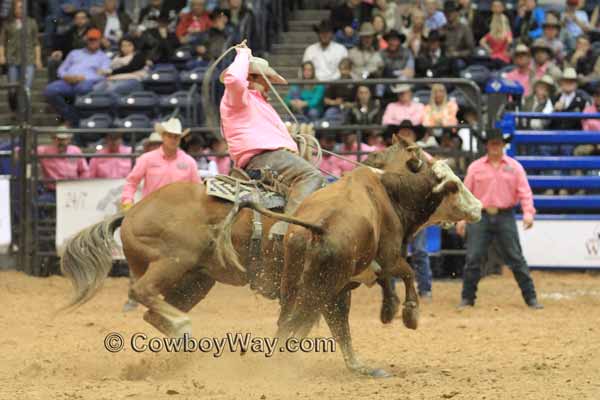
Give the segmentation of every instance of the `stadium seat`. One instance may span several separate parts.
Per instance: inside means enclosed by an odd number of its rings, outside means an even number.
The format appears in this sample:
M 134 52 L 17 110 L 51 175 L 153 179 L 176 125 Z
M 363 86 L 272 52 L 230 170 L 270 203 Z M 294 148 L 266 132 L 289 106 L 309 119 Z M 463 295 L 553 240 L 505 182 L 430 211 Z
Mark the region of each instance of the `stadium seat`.
M 155 116 L 157 111 L 156 109 L 159 103 L 158 97 L 155 93 L 146 91 L 141 91 L 139 92 L 134 92 L 127 96 L 119 98 L 117 103 L 119 116 L 123 117 L 133 113 L 143 113 L 151 117 Z
M 181 88 L 186 90 L 190 88 L 195 84 L 200 88 L 207 68 L 198 68 L 188 71 L 181 71 L 179 77 L 180 84 Z
M 179 113 L 184 119 L 186 124 L 191 124 L 191 108 L 196 102 L 194 100 L 195 94 L 190 95 L 188 91 L 179 91 L 170 95 L 161 97 L 159 102 L 161 115 L 165 116 L 172 113 L 174 110 L 179 109 Z
M 109 128 L 112 126 L 113 119 L 109 114 L 103 113 L 96 113 L 85 119 L 81 119 L 79 122 L 79 127 L 82 128 L 98 129 Z
M 471 65 L 459 73 L 461 78 L 473 80 L 476 83 L 483 88 L 483 87 L 491 77 L 491 73 L 489 69 L 482 65 Z
M 453 91 L 448 95 L 449 99 L 454 99 L 460 108 L 467 106 L 474 106 L 471 102 L 461 90 L 457 89 Z
M 187 62 L 192 59 L 192 52 L 190 48 L 186 46 L 179 48 L 175 51 L 171 61 L 179 71 L 180 70 L 184 69 Z
M 428 104 L 430 99 L 431 93 L 432 92 L 428 89 L 422 89 L 415 91 L 413 97 L 418 101 L 423 104 Z
M 113 122 L 116 128 L 133 128 L 144 129 L 153 127 L 150 118 L 143 114 L 132 114 L 126 117 L 117 119 Z
M 148 76 L 143 81 L 144 89 L 159 94 L 169 94 L 174 92 L 177 90 L 177 86 L 179 74 L 174 65 L 170 64 L 159 64 L 149 72 Z
M 113 94 L 106 92 L 91 92 L 82 96 L 78 96 L 75 101 L 75 106 L 81 117 L 86 118 L 98 113 L 114 114 L 114 107 L 116 103 L 116 98 Z

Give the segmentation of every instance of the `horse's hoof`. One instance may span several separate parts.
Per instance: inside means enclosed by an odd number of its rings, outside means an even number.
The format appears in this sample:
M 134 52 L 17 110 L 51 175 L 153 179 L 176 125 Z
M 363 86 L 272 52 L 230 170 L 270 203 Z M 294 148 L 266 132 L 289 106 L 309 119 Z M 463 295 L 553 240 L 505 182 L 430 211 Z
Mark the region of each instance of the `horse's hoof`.
M 349 368 L 351 371 L 360 375 L 366 376 L 374 378 L 387 378 L 393 376 L 384 370 L 379 368 L 371 368 L 361 364 L 362 363 L 355 363 L 357 364 L 350 365 Z
M 373 377 L 374 378 L 389 378 L 394 376 L 383 369 L 377 368 L 370 370 L 369 376 Z
M 380 317 L 381 322 L 385 324 L 391 323 L 395 317 L 398 311 L 399 305 L 399 300 L 396 296 L 396 298 L 387 300 L 384 299 L 381 310 Z
M 417 329 L 418 325 L 419 315 L 419 309 L 417 305 L 413 303 L 410 304 L 406 303 L 403 309 L 402 316 L 403 322 L 406 327 L 410 329 Z

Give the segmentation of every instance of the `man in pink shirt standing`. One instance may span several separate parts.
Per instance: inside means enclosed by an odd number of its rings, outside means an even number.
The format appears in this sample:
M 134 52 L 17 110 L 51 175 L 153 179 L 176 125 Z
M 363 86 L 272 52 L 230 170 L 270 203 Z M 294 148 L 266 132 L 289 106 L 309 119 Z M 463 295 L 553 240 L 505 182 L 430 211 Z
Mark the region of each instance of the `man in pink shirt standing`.
M 388 104 L 384 113 L 382 121 L 382 125 L 398 125 L 403 121 L 409 119 L 414 126 L 422 125 L 424 114 L 424 105 L 418 102 L 413 100 L 411 86 L 406 84 L 398 84 L 391 88 L 392 92 L 398 94 L 398 101 Z
M 466 186 L 482 203 L 484 208 L 481 221 L 466 227 L 466 222 L 459 222 L 456 228 L 459 235 L 463 236 L 467 233 L 466 244 L 467 250 L 466 263 L 463 274 L 462 300 L 459 307 L 474 306 L 478 283 L 480 279 L 481 265 L 487 254 L 490 243 L 496 238 L 503 260 L 509 265 L 520 288 L 526 304 L 533 309 L 540 309 L 544 307 L 538 302 L 534 285 L 527 263 L 523 255 L 519 239 L 514 212 L 515 205 L 520 201 L 523 212 L 523 229 L 529 229 L 533 226 L 535 211 L 533 203 L 533 196 L 524 170 L 520 163 L 504 154 L 505 139 L 500 130 L 492 129 L 487 131 L 486 143 L 487 155 L 473 162 L 469 167 L 464 182 Z
M 127 176 L 131 170 L 132 166 L 132 162 L 131 158 L 108 158 L 92 158 L 90 162 L 90 178 L 123 178 Z M 96 154 L 106 155 L 109 154 L 132 154 L 132 148 L 122 144 L 122 133 L 110 133 L 105 136 L 105 146 L 96 152 Z
M 325 180 L 316 168 L 299 156 L 297 146 L 280 117 L 267 100 L 269 87 L 262 74 L 275 84 L 287 84 L 287 81 L 271 68 L 266 60 L 252 56 L 251 51 L 243 41 L 236 49 L 237 54 L 233 62 L 221 75 L 221 80 L 226 87 L 220 106 L 223 136 L 227 142 L 230 154 L 236 167 L 244 169 L 254 178 L 259 178 L 265 170 L 274 171 L 273 178 L 288 188 L 286 214 L 293 214 L 305 197 L 324 186 Z M 270 231 L 270 237 L 281 244 L 288 224 L 280 221 L 273 225 Z
M 142 190 L 142 198 L 164 186 L 174 182 L 185 182 L 200 183 L 201 181 L 199 177 L 195 160 L 178 147 L 182 137 L 187 133 L 182 130 L 181 122 L 175 117 L 161 124 L 157 124 L 155 128 L 161 135 L 163 142 L 158 149 L 145 153 L 136 160 L 135 166 L 126 179 L 126 183 L 123 189 L 122 198 L 122 209 L 126 211 L 133 206 L 134 196 L 140 182 L 144 179 L 144 186 Z
M 89 169 L 86 161 L 84 157 L 70 157 L 68 158 L 53 157 L 49 158 L 40 158 L 39 162 L 41 169 L 43 178 L 47 180 L 72 180 L 85 178 L 89 178 Z M 79 147 L 70 144 L 72 133 L 60 132 L 55 134 L 51 145 L 38 146 L 37 153 L 39 156 L 64 154 L 65 155 L 81 155 L 82 153 Z M 57 185 L 53 182 L 47 182 L 44 186 L 48 191 L 53 193 Z

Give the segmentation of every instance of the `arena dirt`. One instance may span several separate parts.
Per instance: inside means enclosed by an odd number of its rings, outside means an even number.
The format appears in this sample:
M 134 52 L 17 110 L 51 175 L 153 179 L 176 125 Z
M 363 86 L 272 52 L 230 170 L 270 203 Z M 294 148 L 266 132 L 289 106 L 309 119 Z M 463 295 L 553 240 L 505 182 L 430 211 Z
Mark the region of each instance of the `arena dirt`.
M 583 274 L 533 273 L 540 299 L 547 308 L 542 311 L 531 311 L 523 306 L 515 281 L 508 275 L 486 279 L 480 286 L 480 299 L 476 308 L 460 311 L 455 308 L 460 292 L 460 282 L 435 282 L 434 302 L 423 305 L 419 330 L 406 330 L 399 319 L 384 327 L 378 320 L 380 293 L 378 289 L 361 288 L 354 292 L 351 322 L 355 348 L 363 359 L 394 374 L 390 379 L 374 379 L 354 376 L 345 369 L 341 354 L 276 354 L 271 359 L 259 354 L 228 353 L 219 359 L 207 354 L 136 353 L 128 348 L 119 353 L 110 353 L 104 349 L 104 336 L 113 331 L 121 333 L 126 339 L 137 331 L 152 336 L 159 334 L 143 321 L 141 308 L 130 313 L 120 312 L 127 289 L 127 279 L 109 279 L 98 296 L 72 314 L 53 317 L 54 311 L 66 302 L 71 292 L 70 284 L 61 277 L 33 278 L 17 272 L 0 272 L 0 399 L 91 399 L 175 399 L 490 399 L 600 399 L 600 277 Z M 212 336 L 221 337 L 228 332 L 249 332 L 256 336 L 272 336 L 277 316 L 277 304 L 254 295 L 247 289 L 217 285 L 206 300 L 192 311 L 195 337 Z M 322 320 L 314 333 L 321 336 L 330 336 Z

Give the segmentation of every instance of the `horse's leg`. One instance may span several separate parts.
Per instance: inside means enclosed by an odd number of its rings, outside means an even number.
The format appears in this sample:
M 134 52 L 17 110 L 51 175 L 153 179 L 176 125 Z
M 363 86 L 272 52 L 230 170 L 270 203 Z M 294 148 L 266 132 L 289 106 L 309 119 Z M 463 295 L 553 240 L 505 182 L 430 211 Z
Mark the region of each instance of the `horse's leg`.
M 186 333 L 191 333 L 191 321 L 188 315 L 160 298 L 160 294 L 164 293 L 173 288 L 176 283 L 182 278 L 187 271 L 195 266 L 192 264 L 184 264 L 183 261 L 177 258 L 169 257 L 171 258 L 162 258 L 151 263 L 146 273 L 136 280 L 130 290 L 130 297 L 150 309 L 144 315 L 144 320 L 151 324 L 164 334 L 168 336 L 179 337 Z
M 335 340 L 341 348 L 346 366 L 353 372 L 374 377 L 386 377 L 390 376 L 387 372 L 381 369 L 371 368 L 363 364 L 357 359 L 353 349 L 352 344 L 349 324 L 348 320 L 351 302 L 351 290 L 345 290 L 333 300 L 326 303 L 323 309 L 323 315 L 330 329 Z
M 392 322 L 392 321 L 397 313 L 399 307 L 400 301 L 396 293 L 394 281 L 389 277 L 385 277 L 377 280 L 378 284 L 381 286 L 383 299 L 380 317 L 381 322 L 385 324 Z
M 188 272 L 170 289 L 163 293 L 165 301 L 184 312 L 188 312 L 196 305 L 205 298 L 208 293 L 214 286 L 215 280 L 203 272 L 201 267 L 198 266 Z
M 402 316 L 404 325 L 410 329 L 417 329 L 419 316 L 419 301 L 415 285 L 415 275 L 414 271 L 404 257 L 400 257 L 397 261 L 392 273 L 392 276 L 401 278 L 404 283 L 406 293 Z

